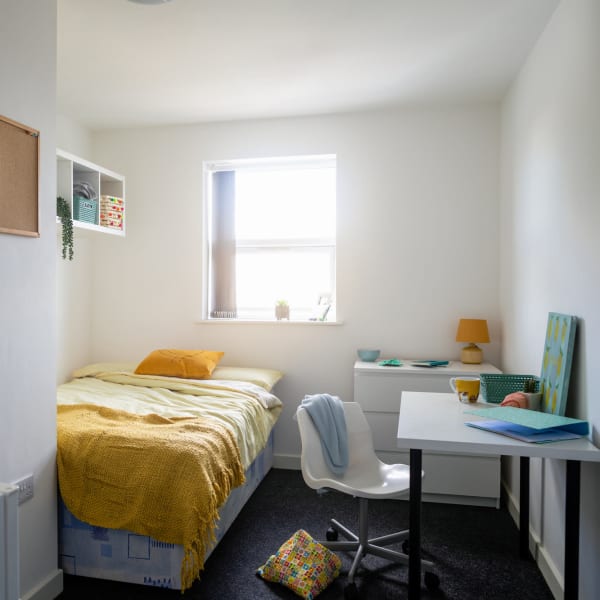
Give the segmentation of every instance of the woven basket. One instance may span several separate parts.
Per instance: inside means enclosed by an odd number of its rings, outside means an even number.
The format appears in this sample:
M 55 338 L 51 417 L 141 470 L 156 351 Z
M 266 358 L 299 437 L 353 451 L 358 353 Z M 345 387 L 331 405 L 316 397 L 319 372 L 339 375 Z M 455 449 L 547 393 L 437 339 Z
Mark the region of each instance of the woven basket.
M 487 374 L 483 373 L 480 375 L 481 385 L 481 394 L 484 400 L 491 403 L 501 403 L 508 394 L 524 390 L 525 381 L 533 379 L 535 382 L 535 392 L 539 391 L 540 383 L 539 378 L 532 375 L 494 374 Z
M 82 222 L 98 224 L 98 199 L 90 199 L 76 195 L 73 198 L 73 219 Z

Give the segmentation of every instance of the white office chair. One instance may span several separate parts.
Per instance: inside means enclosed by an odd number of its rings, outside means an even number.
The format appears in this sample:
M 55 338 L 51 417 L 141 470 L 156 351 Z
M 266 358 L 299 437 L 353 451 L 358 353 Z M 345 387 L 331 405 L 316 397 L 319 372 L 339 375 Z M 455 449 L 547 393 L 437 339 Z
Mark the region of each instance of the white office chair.
M 344 410 L 348 437 L 349 463 L 344 475 L 338 476 L 330 471 L 323 457 L 319 434 L 307 410 L 300 406 L 296 414 L 302 443 L 301 460 L 302 475 L 307 485 L 314 489 L 328 488 L 357 497 L 359 501 L 359 529 L 358 536 L 336 520 L 331 519 L 326 541 L 320 541 L 324 546 L 332 550 L 356 552 L 348 576 L 348 583 L 345 589 L 345 599 L 351 600 L 359 596 L 354 579 L 363 557 L 370 553 L 398 563 L 407 564 L 408 530 L 368 539 L 368 499 L 396 499 L 405 496 L 409 489 L 409 466 L 401 464 L 387 464 L 380 461 L 374 451 L 371 430 L 359 404 L 354 402 L 344 402 Z M 439 577 L 428 571 L 425 575 L 425 584 L 430 590 L 439 587 Z M 403 553 L 383 547 L 398 542 L 403 542 Z M 349 541 L 336 541 L 339 533 Z M 422 566 L 432 566 L 432 562 L 421 560 Z

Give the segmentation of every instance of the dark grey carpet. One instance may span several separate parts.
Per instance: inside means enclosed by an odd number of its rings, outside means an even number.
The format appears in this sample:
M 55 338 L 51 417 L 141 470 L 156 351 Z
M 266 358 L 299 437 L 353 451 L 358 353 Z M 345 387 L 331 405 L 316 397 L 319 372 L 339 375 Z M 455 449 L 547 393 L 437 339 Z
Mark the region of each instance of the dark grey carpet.
M 184 594 L 176 591 L 69 576 L 65 576 L 65 589 L 59 600 L 92 600 L 110 598 L 114 600 L 243 600 L 298 599 L 295 594 L 281 585 L 263 581 L 255 575 L 256 569 L 298 529 L 303 528 L 315 538 L 322 539 L 332 516 L 356 531 L 358 501 L 338 493 L 319 495 L 305 485 L 300 472 L 274 469 L 267 476 L 207 562 L 200 581 Z M 423 587 L 423 598 L 455 600 L 552 600 L 552 595 L 533 561 L 523 561 L 518 556 L 518 531 L 507 510 L 428 503 L 423 503 L 423 550 L 426 557 L 435 562 L 435 570 L 442 583 L 438 592 L 430 593 Z M 357 582 L 361 599 L 407 599 L 407 567 L 391 564 L 374 557 L 367 557 Z M 407 527 L 408 503 L 404 501 L 370 501 L 370 533 L 378 536 Z M 323 600 L 342 599 L 345 579 L 343 574 L 318 597 Z M 350 564 L 350 555 L 340 553 L 346 572 Z

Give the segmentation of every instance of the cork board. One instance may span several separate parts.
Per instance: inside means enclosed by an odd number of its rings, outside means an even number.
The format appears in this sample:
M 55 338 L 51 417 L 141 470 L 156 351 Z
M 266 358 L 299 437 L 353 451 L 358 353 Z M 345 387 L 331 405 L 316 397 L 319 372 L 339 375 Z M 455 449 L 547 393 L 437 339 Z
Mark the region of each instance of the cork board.
M 38 173 L 39 151 L 39 132 L 31 128 L 11 120 L 0 115 L 0 233 L 39 237 L 38 214 Z

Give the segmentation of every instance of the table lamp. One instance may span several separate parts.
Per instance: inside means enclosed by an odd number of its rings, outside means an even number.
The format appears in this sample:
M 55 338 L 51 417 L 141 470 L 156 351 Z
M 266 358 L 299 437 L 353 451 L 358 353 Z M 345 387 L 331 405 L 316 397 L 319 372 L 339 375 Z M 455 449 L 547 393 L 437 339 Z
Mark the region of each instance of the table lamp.
M 486 319 L 460 319 L 456 335 L 456 342 L 466 342 L 469 344 L 463 348 L 461 352 L 461 362 L 467 364 L 481 364 L 483 357 L 482 350 L 475 344 L 480 343 L 489 343 L 490 341 Z

